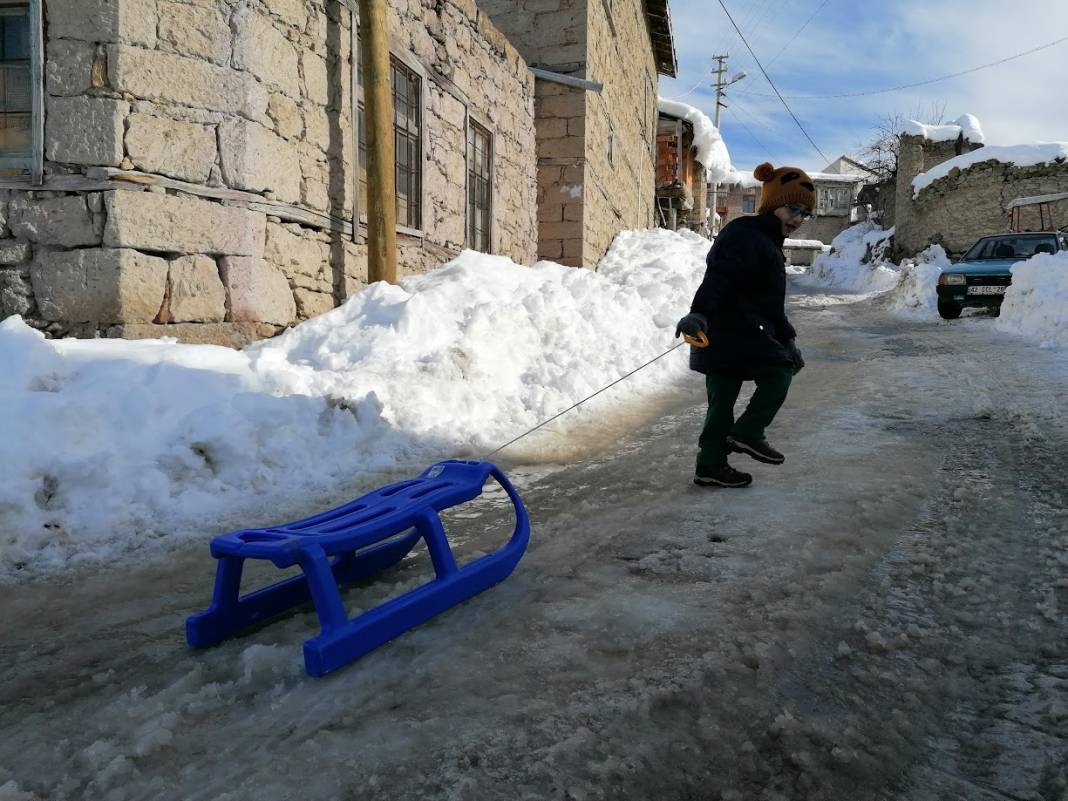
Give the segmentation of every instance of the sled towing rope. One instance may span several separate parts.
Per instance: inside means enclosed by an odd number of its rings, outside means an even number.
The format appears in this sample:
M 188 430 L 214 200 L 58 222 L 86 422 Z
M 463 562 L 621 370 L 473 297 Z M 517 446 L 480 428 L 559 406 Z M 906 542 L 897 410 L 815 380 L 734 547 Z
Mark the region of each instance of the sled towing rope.
M 679 348 L 681 343 L 487 454 L 483 460 L 448 460 L 432 465 L 419 476 L 384 487 L 343 505 L 303 520 L 271 527 L 240 530 L 213 538 L 210 553 L 218 561 L 212 600 L 207 610 L 186 619 L 186 639 L 192 648 L 212 645 L 311 599 L 321 624 L 321 633 L 302 644 L 306 672 L 314 676 L 326 675 L 451 607 L 509 577 L 526 550 L 530 534 L 530 519 L 521 498 L 503 472 L 487 459 Z M 459 568 L 456 563 L 439 512 L 478 497 L 491 477 L 504 489 L 514 508 L 515 526 L 508 542 L 498 550 Z M 421 539 L 426 542 L 436 576 L 421 586 L 351 619 L 340 596 L 340 587 L 372 576 L 406 557 Z M 243 596 L 239 593 L 245 559 L 266 559 L 282 570 L 298 564 L 302 573 Z M 708 346 L 689 339 L 696 348 Z

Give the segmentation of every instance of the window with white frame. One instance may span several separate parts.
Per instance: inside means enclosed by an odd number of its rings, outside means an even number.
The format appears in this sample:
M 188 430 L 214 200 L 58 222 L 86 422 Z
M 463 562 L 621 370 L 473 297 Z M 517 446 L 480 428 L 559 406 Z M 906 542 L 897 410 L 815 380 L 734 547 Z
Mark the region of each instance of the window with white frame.
M 645 112 L 643 116 L 643 128 L 642 133 L 651 155 L 655 158 L 655 145 L 658 114 L 658 101 L 657 90 L 647 73 L 645 81 Z
M 487 253 L 491 251 L 492 177 L 492 135 L 488 130 L 473 121 L 469 121 L 467 142 L 468 200 L 468 248 Z
M 745 214 L 755 214 L 757 206 L 757 197 L 754 195 L 744 195 L 742 198 L 742 212 Z
M 852 190 L 848 187 L 819 187 L 817 202 L 819 215 L 843 215 L 849 212 L 852 200 Z
M 35 119 L 39 90 L 34 90 L 39 74 L 34 62 L 39 59 L 39 48 L 35 44 L 38 33 L 35 21 L 38 0 L 19 2 L 6 2 L 0 0 L 0 175 L 8 178 L 28 176 L 35 171 Z
M 397 225 L 413 229 L 421 229 L 422 106 L 422 93 L 421 77 L 397 58 L 391 55 L 391 72 L 397 212 Z M 367 140 L 364 102 L 362 62 L 358 62 L 358 112 L 359 207 L 364 218 L 367 205 Z

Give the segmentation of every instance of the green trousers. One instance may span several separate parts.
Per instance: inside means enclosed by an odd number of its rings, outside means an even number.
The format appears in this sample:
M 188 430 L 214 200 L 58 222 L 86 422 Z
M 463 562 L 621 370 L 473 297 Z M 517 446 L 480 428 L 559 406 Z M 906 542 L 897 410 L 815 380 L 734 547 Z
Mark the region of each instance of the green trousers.
M 708 406 L 703 429 L 699 439 L 698 468 L 720 466 L 726 462 L 728 454 L 725 440 L 728 435 L 748 441 L 760 440 L 786 399 L 794 371 L 785 367 L 770 367 L 744 374 L 731 371 L 717 371 L 706 374 Z M 756 388 L 743 414 L 735 422 L 734 407 L 744 380 L 755 380 Z

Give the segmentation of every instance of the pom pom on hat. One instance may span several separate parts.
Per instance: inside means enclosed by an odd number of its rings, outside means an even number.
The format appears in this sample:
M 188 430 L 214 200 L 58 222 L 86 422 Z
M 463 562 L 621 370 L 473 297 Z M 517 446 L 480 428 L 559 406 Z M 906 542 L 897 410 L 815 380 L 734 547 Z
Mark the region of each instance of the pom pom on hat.
M 754 177 L 763 183 L 772 179 L 775 173 L 775 169 L 771 163 L 765 162 L 756 167 L 754 171 Z
M 757 211 L 758 215 L 771 212 L 782 206 L 795 203 L 805 207 L 810 211 L 816 208 L 817 195 L 815 186 L 808 174 L 798 167 L 787 166 L 776 168 L 770 163 L 763 163 L 754 169 L 754 177 L 762 182 L 761 197 Z

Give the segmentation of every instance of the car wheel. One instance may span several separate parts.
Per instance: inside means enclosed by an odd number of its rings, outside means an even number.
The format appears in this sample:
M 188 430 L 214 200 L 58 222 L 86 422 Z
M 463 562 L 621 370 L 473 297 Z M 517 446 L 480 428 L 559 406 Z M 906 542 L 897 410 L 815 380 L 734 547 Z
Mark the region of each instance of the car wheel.
M 962 312 L 962 306 L 958 304 L 949 302 L 943 302 L 939 301 L 937 305 L 938 312 L 941 317 L 948 320 L 952 319 L 956 319 L 960 317 Z

